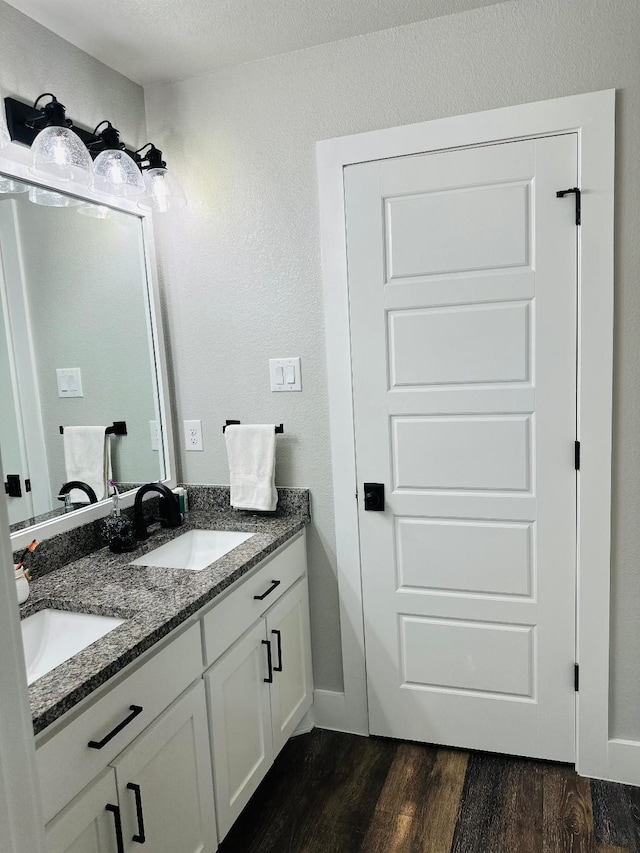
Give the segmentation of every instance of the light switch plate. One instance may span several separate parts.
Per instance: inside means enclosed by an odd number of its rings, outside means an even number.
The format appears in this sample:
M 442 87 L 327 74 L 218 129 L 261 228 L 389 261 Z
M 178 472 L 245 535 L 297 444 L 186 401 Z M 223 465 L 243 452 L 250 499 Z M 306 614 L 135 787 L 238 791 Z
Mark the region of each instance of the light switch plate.
M 59 398 L 76 397 L 83 397 L 82 381 L 80 368 L 63 368 L 56 369 L 58 393 Z
M 185 449 L 188 451 L 203 451 L 203 441 L 201 420 L 183 420 L 184 431 Z
M 150 430 L 151 448 L 152 451 L 159 451 L 160 440 L 160 436 L 159 423 L 157 420 L 150 420 L 149 423 Z
M 301 391 L 301 360 L 299 356 L 292 358 L 281 358 L 269 359 L 270 379 L 270 383 L 271 391 L 275 392 L 296 391 Z

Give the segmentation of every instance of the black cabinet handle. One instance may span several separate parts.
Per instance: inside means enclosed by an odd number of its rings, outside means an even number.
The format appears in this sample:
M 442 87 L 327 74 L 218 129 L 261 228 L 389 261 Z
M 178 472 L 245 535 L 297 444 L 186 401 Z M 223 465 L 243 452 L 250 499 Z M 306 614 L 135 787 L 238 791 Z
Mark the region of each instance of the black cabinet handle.
M 139 785 L 134 783 L 127 783 L 127 789 L 134 791 L 136 812 L 138 827 L 138 833 L 132 836 L 132 841 L 142 844 L 146 842 L 141 793 L 141 789 Z
M 252 597 L 256 600 L 263 600 L 280 585 L 281 581 L 277 580 L 271 580 L 271 586 L 261 595 L 255 595 Z
M 100 750 L 140 714 L 143 710 L 143 706 L 134 705 L 130 705 L 129 709 L 132 713 L 120 723 L 100 741 L 96 741 L 92 740 L 88 742 L 88 747 Z
M 283 672 L 282 661 L 282 649 L 281 632 L 275 629 L 270 632 L 276 636 L 277 640 L 278 665 L 273 667 L 274 672 Z
M 270 641 L 266 640 L 262 640 L 261 643 L 267 647 L 267 654 L 268 674 L 267 678 L 262 679 L 266 683 L 273 683 L 273 672 L 272 657 L 271 646 Z
M 105 807 L 106 810 L 112 812 L 114 816 L 115 829 L 117 845 L 117 853 L 124 853 L 124 843 L 123 839 L 121 815 L 119 807 L 112 804 L 107 804 Z

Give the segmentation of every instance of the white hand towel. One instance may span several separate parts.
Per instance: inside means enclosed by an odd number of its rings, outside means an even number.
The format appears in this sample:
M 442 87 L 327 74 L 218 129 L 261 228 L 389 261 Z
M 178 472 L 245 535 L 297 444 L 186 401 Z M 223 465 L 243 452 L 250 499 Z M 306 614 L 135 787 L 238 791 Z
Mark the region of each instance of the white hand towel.
M 276 447 L 275 424 L 256 424 L 252 425 L 228 425 L 225 431 L 226 444 L 230 470 L 230 502 L 234 508 L 264 511 L 272 511 L 276 509 L 278 497 L 275 485 L 275 455 Z
M 63 438 L 67 483 L 74 480 L 83 481 L 95 491 L 98 502 L 108 496 L 107 482 L 111 475 L 110 436 L 105 434 L 106 426 L 65 426 Z M 89 498 L 82 490 L 74 489 L 70 494 L 72 503 L 89 503 Z

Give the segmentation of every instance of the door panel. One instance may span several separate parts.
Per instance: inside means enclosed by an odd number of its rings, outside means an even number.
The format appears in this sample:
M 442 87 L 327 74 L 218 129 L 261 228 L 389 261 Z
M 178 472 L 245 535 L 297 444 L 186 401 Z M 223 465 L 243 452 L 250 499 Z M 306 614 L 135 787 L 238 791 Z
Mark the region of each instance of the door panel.
M 114 819 L 114 815 L 104 807 L 109 804 L 117 808 L 118 802 L 114 770 L 107 768 L 67 805 L 45 828 L 46 846 L 48 853 L 117 853 L 117 840 Z
M 387 484 L 386 512 L 359 511 L 370 728 L 376 734 L 569 761 L 574 757 L 575 542 L 576 484 L 572 450 L 576 434 L 576 231 L 570 207 L 557 204 L 556 190 L 577 183 L 577 140 L 570 135 L 361 164 L 345 169 L 347 243 L 358 480 Z

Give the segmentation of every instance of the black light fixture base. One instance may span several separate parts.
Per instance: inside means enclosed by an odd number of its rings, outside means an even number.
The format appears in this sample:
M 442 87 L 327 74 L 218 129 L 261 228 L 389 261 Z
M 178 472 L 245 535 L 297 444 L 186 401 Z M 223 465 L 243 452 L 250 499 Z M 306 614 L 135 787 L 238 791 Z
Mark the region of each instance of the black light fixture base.
M 22 102 L 10 97 L 5 97 L 4 101 L 7 127 L 11 140 L 26 145 L 30 147 L 45 123 L 36 121 L 35 126 L 28 126 L 37 111 L 33 109 L 33 105 Z M 101 151 L 102 147 L 96 148 L 96 143 L 101 143 L 101 137 L 96 135 L 90 130 L 72 124 L 68 127 L 79 137 L 88 149 L 94 160 Z M 124 151 L 135 160 L 135 153 L 125 147 Z

